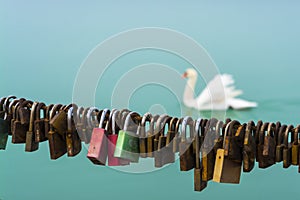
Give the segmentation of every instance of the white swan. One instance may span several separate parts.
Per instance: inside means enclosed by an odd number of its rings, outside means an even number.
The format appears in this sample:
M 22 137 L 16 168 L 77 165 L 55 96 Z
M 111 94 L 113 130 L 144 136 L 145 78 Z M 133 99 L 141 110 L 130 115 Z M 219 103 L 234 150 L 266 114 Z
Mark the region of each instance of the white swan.
M 236 97 L 243 93 L 241 90 L 236 90 L 234 85 L 234 81 L 231 75 L 227 74 L 220 75 L 216 75 L 208 84 L 201 94 L 196 98 L 194 96 L 194 91 L 198 76 L 197 72 L 193 68 L 189 68 L 182 76 L 188 79 L 186 84 L 184 93 L 183 98 L 183 102 L 187 107 L 191 107 L 200 110 L 225 110 L 229 108 L 238 109 L 243 109 L 257 107 L 257 103 L 248 101 L 234 97 Z

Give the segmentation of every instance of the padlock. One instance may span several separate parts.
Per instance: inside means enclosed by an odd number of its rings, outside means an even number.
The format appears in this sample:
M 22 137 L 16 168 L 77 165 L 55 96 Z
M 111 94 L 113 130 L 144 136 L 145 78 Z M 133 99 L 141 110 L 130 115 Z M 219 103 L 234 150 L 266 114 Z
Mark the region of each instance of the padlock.
M 6 148 L 8 138 L 8 134 L 9 128 L 7 121 L 1 118 L 0 119 L 0 150 L 5 150 Z
M 32 104 L 32 102 L 26 100 L 20 104 L 16 105 L 13 111 L 13 116 L 14 114 L 15 118 L 12 129 L 12 143 L 18 144 L 19 143 L 26 143 L 26 134 L 29 129 L 29 124 L 22 124 L 20 118 L 19 113 L 19 109 L 25 106 L 28 107 L 30 107 Z
M 259 120 L 256 125 L 255 131 L 255 135 L 254 135 L 255 137 L 255 141 L 258 149 L 259 140 L 260 130 L 263 125 L 263 124 L 262 120 Z M 259 162 L 258 151 L 256 151 L 256 161 Z
M 76 129 L 74 121 L 74 116 L 77 110 L 78 106 L 74 104 L 68 109 L 67 118 L 67 128 L 66 137 L 67 155 L 70 157 L 77 156 L 75 155 L 79 154 L 82 148 L 82 146 L 81 141 Z
M 142 118 L 141 123 L 138 128 L 137 133 L 138 137 L 139 135 L 140 153 L 140 157 L 145 158 L 147 157 L 147 143 L 146 126 L 146 122 L 148 122 L 150 123 L 152 118 L 152 114 L 148 112 L 144 114 Z
M 168 130 L 171 129 L 171 121 L 173 118 L 167 115 L 163 115 L 157 120 L 156 127 L 157 131 L 159 134 L 158 138 L 157 149 L 154 154 L 154 159 L 155 167 L 159 167 L 158 168 L 162 167 L 167 164 L 174 162 L 175 162 L 175 155 L 173 152 L 172 148 L 168 147 L 168 149 L 166 146 L 167 134 L 165 134 L 166 125 L 168 125 Z M 173 122 L 172 127 L 174 123 L 174 128 L 175 130 L 176 123 Z M 155 138 L 155 142 L 156 144 L 156 140 Z
M 292 134 L 294 128 L 293 125 L 289 125 L 286 130 L 284 134 L 284 139 L 283 146 L 284 144 L 283 153 L 283 168 L 289 168 L 291 166 L 292 156 L 292 143 L 294 142 L 294 138 L 293 133 Z M 289 142 L 289 135 L 291 138 L 291 142 Z
M 217 124 L 216 125 L 216 132 L 215 130 L 216 135 L 214 141 L 214 148 L 213 146 L 214 155 L 218 154 L 217 153 L 217 150 L 221 148 L 222 148 L 223 144 L 223 127 L 225 126 L 223 122 L 224 121 L 218 120 Z
M 181 118 L 176 122 L 175 135 L 173 139 L 173 153 L 175 153 L 179 152 L 179 145 L 181 141 L 181 135 L 179 130 L 181 127 L 181 123 L 182 125 L 183 118 Z
M 188 171 L 194 168 L 195 166 L 195 156 L 193 148 L 194 132 L 194 122 L 192 118 L 188 116 L 184 117 L 184 118 L 182 122 L 181 131 L 181 140 L 179 144 L 179 148 L 180 166 L 180 170 L 183 171 Z M 186 133 L 186 129 L 188 125 L 189 127 L 189 132 L 190 134 L 189 138 L 187 138 Z
M 283 150 L 284 146 L 283 141 L 285 131 L 287 127 L 287 125 L 282 125 L 279 129 L 277 136 L 276 146 L 275 155 L 275 162 L 277 162 L 278 163 L 283 161 Z
M 31 108 L 30 114 L 29 127 L 29 128 L 26 134 L 26 138 L 25 151 L 27 152 L 31 152 L 36 151 L 39 147 L 39 142 L 36 142 L 34 131 L 34 122 L 36 118 L 35 117 L 37 105 L 39 104 L 38 102 L 34 102 Z
M 131 161 L 120 158 L 118 158 L 114 157 L 114 154 L 118 137 L 118 135 L 120 128 L 122 125 L 121 119 L 124 113 L 127 113 L 127 109 L 123 109 L 121 112 L 115 109 L 111 111 L 109 118 L 109 123 L 107 123 L 107 129 L 109 134 L 108 135 L 108 166 L 120 166 L 129 165 Z
M 229 147 L 229 143 L 228 139 L 231 139 L 231 137 L 227 137 L 227 135 L 235 135 L 234 127 L 239 126 L 240 126 L 238 121 L 234 120 L 229 122 L 226 126 L 224 134 L 224 138 L 223 145 L 222 149 L 218 149 L 216 157 L 214 172 L 213 178 L 213 182 L 238 184 L 240 181 L 240 177 L 242 164 L 242 160 L 241 162 L 230 160 L 226 154 L 226 152 L 230 151 Z
M 6 99 L 6 97 L 2 97 L 0 100 L 0 119 L 4 119 L 5 114 L 4 103 Z
M 67 153 L 66 138 L 65 134 L 67 130 L 67 114 L 65 110 L 61 110 L 62 105 L 60 104 L 55 104 L 51 110 L 50 115 L 50 130 L 48 134 L 48 139 L 50 154 L 50 158 L 55 160 L 56 159 L 60 158 L 62 156 L 66 153 Z
M 38 142 L 42 142 L 47 140 L 46 134 L 45 131 L 45 121 L 46 109 L 46 105 L 43 103 L 38 103 L 38 105 L 36 107 L 35 119 L 34 123 L 34 127 L 35 141 Z M 43 111 L 43 118 L 41 118 L 41 111 Z
M 104 109 L 102 112 L 101 118 L 99 123 L 99 127 L 93 129 L 91 137 L 90 144 L 88 151 L 87 158 L 89 158 L 94 164 L 99 165 L 104 165 L 106 164 L 107 156 L 107 150 L 108 138 L 107 140 L 108 133 L 106 129 L 104 129 L 104 127 L 109 119 L 110 111 L 109 109 Z
M 200 149 L 201 143 L 200 139 L 201 121 L 204 121 L 200 118 L 198 118 L 195 123 L 195 138 L 196 144 L 195 155 L 195 159 L 194 178 L 194 191 L 203 191 L 207 186 L 207 181 L 204 181 L 202 178 L 203 169 L 202 165 L 202 161 L 200 158 Z
M 274 139 L 276 143 L 277 146 L 277 144 L 279 131 L 281 126 L 281 124 L 278 120 L 275 125 L 274 135 Z
M 275 147 L 276 143 L 274 139 L 274 135 L 275 125 L 274 123 L 264 123 L 262 127 L 261 128 L 259 135 L 260 135 L 259 144 L 257 148 L 258 154 L 260 156 L 259 161 L 259 168 L 267 168 L 275 164 L 275 155 L 276 149 Z M 265 135 L 265 132 L 267 132 L 267 135 Z
M 5 98 L 3 105 L 3 110 L 5 114 L 5 117 L 4 118 L 7 122 L 9 127 L 11 127 L 14 125 L 10 123 L 13 118 L 13 113 L 8 111 L 11 110 L 9 109 L 15 107 L 13 106 L 9 107 L 9 104 L 10 106 L 13 101 L 14 103 L 12 104 L 16 105 L 15 104 L 20 101 L 15 99 L 17 98 L 14 96 L 7 96 L 9 97 Z M 12 133 L 10 128 L 8 134 L 11 135 Z M 14 101 L 15 100 L 17 101 Z
M 255 125 L 253 121 L 249 121 L 246 127 L 244 140 L 243 153 L 243 172 L 251 172 L 253 169 L 255 165 L 256 147 L 255 139 L 254 134 L 254 129 Z
M 175 154 L 173 150 L 173 144 L 175 140 L 175 136 L 178 132 L 178 121 L 180 121 L 181 120 L 176 117 L 174 118 L 172 118 L 170 122 L 170 126 L 168 128 L 166 139 L 166 144 L 163 150 L 162 166 L 166 165 L 164 164 L 174 163 L 175 161 Z M 161 145 L 159 148 L 161 149 Z
M 226 145 L 229 145 L 228 150 L 225 150 L 225 155 L 228 156 L 228 159 L 238 162 L 238 163 L 243 161 L 242 155 L 242 150 L 244 139 L 246 125 L 242 125 L 239 123 L 235 122 L 235 124 L 232 129 L 230 129 L 231 132 L 226 136 L 225 141 Z
M 92 134 L 93 129 L 90 129 L 88 125 L 87 116 L 88 112 L 90 108 L 90 107 L 84 109 L 80 108 L 78 110 L 79 113 L 77 115 L 78 122 L 79 122 L 77 126 L 78 126 L 78 132 L 81 139 L 85 144 L 89 144 L 90 143 L 89 136 L 87 135 Z
M 120 130 L 119 133 L 118 137 L 114 154 L 115 157 L 130 160 L 128 161 L 133 162 L 137 163 L 139 159 L 139 139 L 137 135 L 136 136 L 138 126 L 141 122 L 141 118 L 139 114 L 135 112 L 130 112 L 127 116 L 125 122 L 124 129 Z
M 18 110 L 19 117 L 21 122 L 21 124 L 29 124 L 30 120 L 31 107 L 29 107 L 33 104 L 31 103 L 32 104 L 27 104 L 23 105 L 22 103 L 22 105 Z
M 292 144 L 292 165 L 299 165 L 299 148 L 300 144 L 299 146 L 300 138 L 300 125 L 298 125 L 295 129 L 293 135 L 293 140 L 294 140 Z
M 213 174 L 215 163 L 214 143 L 216 139 L 216 127 L 218 120 L 214 118 L 213 118 L 209 120 L 208 120 L 205 127 L 204 137 L 202 143 L 201 151 L 202 155 L 202 166 L 203 164 L 202 177 L 203 181 L 208 181 L 212 179 L 213 178 Z
M 154 157 L 154 151 L 155 153 L 154 147 L 155 129 L 155 125 L 159 117 L 159 115 L 154 115 L 156 116 L 153 116 L 150 122 L 150 126 L 148 131 L 147 132 L 147 157 Z
M 9 133 L 7 134 L 11 135 L 14 127 L 13 125 L 15 120 L 16 120 L 17 113 L 15 112 L 13 111 L 15 111 L 15 107 L 17 106 L 19 107 L 21 103 L 25 101 L 25 99 L 15 99 L 11 101 L 9 105 L 8 109 L 6 109 L 5 114 L 5 118 L 4 116 L 5 122 L 6 120 L 10 127 L 9 129 Z
M 100 119 L 98 121 L 98 113 L 100 112 L 102 114 L 103 111 L 100 111 L 97 108 L 93 107 L 94 108 L 90 108 L 88 112 L 87 111 L 86 119 L 85 119 L 87 123 L 85 134 L 85 136 L 87 143 L 90 143 L 92 133 L 94 128 L 98 128 L 99 127 L 99 123 Z M 104 123 L 103 126 L 106 127 L 107 121 L 102 122 Z M 109 113 L 108 114 L 109 116 Z
M 48 140 L 48 134 L 50 130 L 50 115 L 51 111 L 54 106 L 54 104 L 51 104 L 46 107 L 46 112 L 44 120 L 44 128 L 45 136 Z

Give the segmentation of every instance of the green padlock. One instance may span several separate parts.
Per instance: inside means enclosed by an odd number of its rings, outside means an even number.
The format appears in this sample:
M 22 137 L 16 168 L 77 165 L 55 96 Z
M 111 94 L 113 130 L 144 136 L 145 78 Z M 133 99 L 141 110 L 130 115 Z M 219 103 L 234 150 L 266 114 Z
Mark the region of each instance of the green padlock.
M 8 136 L 9 127 L 7 121 L 1 118 L 0 119 L 0 150 L 5 150 L 6 148 Z
M 139 152 L 140 154 L 139 147 L 139 138 L 137 134 L 137 129 L 142 117 L 137 113 L 136 112 L 132 112 L 127 115 L 125 122 L 124 129 L 120 130 L 119 133 L 118 137 L 114 154 L 114 157 L 130 160 L 128 161 L 133 162 L 137 163 L 139 160 Z

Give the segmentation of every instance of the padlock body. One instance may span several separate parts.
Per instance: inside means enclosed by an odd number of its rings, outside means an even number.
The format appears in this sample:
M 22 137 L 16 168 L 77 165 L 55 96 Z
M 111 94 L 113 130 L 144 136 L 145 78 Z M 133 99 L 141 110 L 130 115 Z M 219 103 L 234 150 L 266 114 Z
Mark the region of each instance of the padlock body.
M 50 154 L 50 158 L 54 160 L 59 158 L 64 155 L 67 151 L 66 143 L 65 139 L 62 135 L 55 131 L 50 129 L 49 133 L 48 134 L 49 146 Z
M 112 135 L 108 135 L 108 166 L 119 166 L 128 165 L 131 163 L 127 160 L 123 159 L 114 157 L 114 153 L 116 148 L 117 138 L 118 140 L 118 135 L 116 134 Z
M 200 191 L 204 190 L 207 186 L 207 182 L 202 180 L 202 169 L 196 169 L 195 167 L 194 172 L 194 191 Z
M 77 131 L 67 131 L 66 137 L 67 151 L 67 155 L 70 157 L 77 156 L 75 155 L 79 154 L 82 148 L 81 140 L 80 139 L 78 135 Z M 75 130 L 74 128 L 73 130 Z
M 26 143 L 26 135 L 28 129 L 29 131 L 29 124 L 21 124 L 21 122 L 19 121 L 15 121 L 13 125 L 12 139 L 12 143 L 18 144 L 21 143 Z
M 87 157 L 95 164 L 100 165 L 104 165 L 106 164 L 107 154 L 107 133 L 105 129 L 101 128 L 94 128 L 92 134 L 90 144 L 88 151 Z
M 180 170 L 183 171 L 188 171 L 194 168 L 195 166 L 195 156 L 193 152 L 193 147 L 192 142 L 184 141 L 186 142 L 180 142 L 179 147 L 180 165 Z
M 130 161 L 131 162 L 135 162 L 136 164 L 139 160 L 139 138 L 134 134 L 133 133 L 122 130 L 120 130 L 118 136 L 116 147 L 114 154 L 114 156 L 118 158 L 122 158 Z
M 47 140 L 47 138 L 45 132 L 45 120 L 41 119 L 42 120 L 35 120 L 34 125 L 35 141 L 38 142 L 42 142 Z
M 39 146 L 39 142 L 36 142 L 35 138 L 35 134 L 31 131 L 27 131 L 26 138 L 25 151 L 28 152 L 32 152 L 38 150 Z
M 293 144 L 292 147 L 292 165 L 298 165 L 299 163 L 299 156 L 298 158 L 299 152 L 299 144 Z
M 283 168 L 289 168 L 291 166 L 292 154 L 292 148 L 289 144 L 289 147 L 283 149 Z
M 0 118 L 0 150 L 5 150 L 6 148 L 8 137 L 9 127 L 7 121 L 3 120 L 5 119 Z

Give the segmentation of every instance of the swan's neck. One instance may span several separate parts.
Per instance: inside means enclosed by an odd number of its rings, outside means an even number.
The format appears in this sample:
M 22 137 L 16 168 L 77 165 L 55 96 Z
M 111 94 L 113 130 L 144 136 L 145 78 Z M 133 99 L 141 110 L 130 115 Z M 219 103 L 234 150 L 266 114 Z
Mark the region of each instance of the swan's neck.
M 195 107 L 196 105 L 196 101 L 194 97 L 195 96 L 194 93 L 195 87 L 197 80 L 197 76 L 189 78 L 185 87 L 185 89 L 183 99 L 185 105 L 191 107 Z

